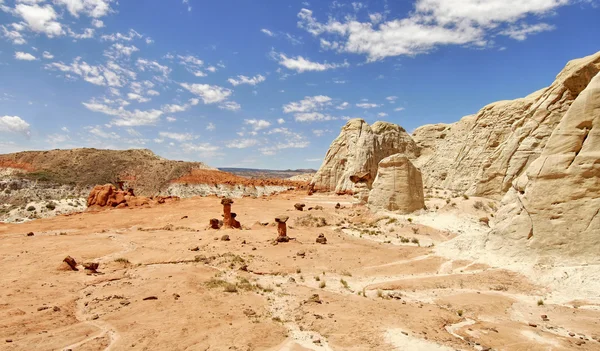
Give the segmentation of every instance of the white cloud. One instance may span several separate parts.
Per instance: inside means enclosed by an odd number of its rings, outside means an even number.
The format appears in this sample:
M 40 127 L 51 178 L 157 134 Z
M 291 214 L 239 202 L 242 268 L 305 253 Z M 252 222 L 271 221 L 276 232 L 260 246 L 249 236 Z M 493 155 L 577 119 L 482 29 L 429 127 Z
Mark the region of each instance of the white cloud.
M 241 105 L 236 102 L 232 101 L 226 101 L 222 103 L 218 106 L 221 109 L 232 111 L 237 111 L 241 109 Z
M 3 25 L 0 25 L 0 28 L 2 28 L 2 36 L 12 41 L 13 44 L 18 45 L 22 45 L 27 43 L 27 42 L 23 36 L 17 29 L 13 30 L 12 30 L 7 27 Z M 13 23 L 13 29 L 15 25 L 19 26 L 19 24 Z M 19 29 L 22 30 L 22 28 Z
M 377 24 L 382 18 L 373 15 L 370 22 L 360 22 L 353 16 L 346 16 L 342 22 L 331 18 L 325 23 L 318 22 L 313 16 L 313 11 L 303 8 L 298 14 L 299 19 L 298 26 L 315 36 L 327 35 L 334 39 L 321 41 L 321 46 L 326 49 L 366 55 L 370 61 L 380 60 L 387 57 L 404 55 L 412 56 L 429 52 L 438 47 L 448 45 L 470 45 L 483 47 L 487 46 L 496 34 L 507 35 L 518 40 L 523 40 L 529 35 L 553 29 L 549 25 L 530 23 L 525 24 L 525 20 L 535 20 L 535 16 L 548 14 L 563 6 L 578 3 L 573 0 L 534 0 L 530 1 L 514 0 L 417 0 L 408 17 L 388 21 Z M 516 24 L 517 27 L 507 28 Z
M 150 99 L 142 96 L 142 95 L 134 93 L 129 93 L 128 92 L 127 97 L 129 100 L 139 101 L 137 102 L 142 103 L 150 101 Z
M 217 68 L 214 66 L 210 66 L 206 68 L 206 70 L 213 73 L 217 71 Z
M 388 103 L 395 103 L 398 98 L 397 96 L 390 96 L 386 97 L 386 100 L 390 102 Z
M 131 29 L 125 34 L 123 34 L 118 32 L 113 34 L 100 36 L 102 37 L 100 38 L 105 41 L 113 41 L 111 42 L 120 41 L 131 41 L 135 39 L 139 39 L 143 38 L 143 35 L 139 33 L 132 29 Z
M 15 52 L 15 56 L 14 54 L 15 59 L 20 60 L 28 61 L 32 61 L 36 60 L 36 57 L 31 54 L 23 52 Z
M 376 108 L 381 106 L 379 104 L 371 103 L 357 103 L 356 106 L 360 108 L 367 109 Z
M 121 87 L 127 83 L 128 79 L 135 79 L 135 73 L 124 68 L 113 62 L 108 62 L 106 66 L 101 65 L 97 66 L 90 65 L 84 61 L 81 60 L 81 57 L 76 57 L 70 65 L 65 64 L 62 62 L 56 62 L 45 65 L 45 68 L 51 70 L 58 70 L 64 73 L 68 78 L 72 78 L 71 73 L 80 76 L 86 81 L 95 85 L 114 87 Z
M 54 57 L 50 52 L 46 51 L 44 51 L 43 54 L 43 58 L 46 59 L 53 59 Z
M 305 161 L 310 162 L 319 162 L 323 160 L 320 158 L 313 158 L 311 159 L 305 159 Z
M 228 82 L 232 84 L 233 86 L 237 86 L 242 84 L 246 84 L 251 85 L 253 86 L 265 81 L 267 78 L 259 74 L 257 76 L 251 77 L 240 75 L 237 76 L 237 79 L 231 78 L 228 79 Z
M 164 132 L 159 132 L 159 136 L 163 138 L 166 138 L 175 140 L 181 142 L 186 141 L 190 141 L 196 138 L 195 136 L 189 133 L 184 133 Z
M 92 22 L 91 22 L 93 26 L 97 28 L 101 28 L 104 27 L 104 22 L 102 20 L 94 19 L 93 18 Z
M 55 3 L 66 7 L 69 13 L 75 17 L 79 17 L 80 14 L 84 14 L 90 17 L 99 18 L 104 16 L 111 12 L 110 4 L 113 0 L 54 0 Z
M 174 104 L 170 104 L 162 106 L 162 110 L 167 113 L 175 113 L 182 112 L 186 111 L 192 107 L 198 105 L 199 101 L 197 98 L 192 98 L 186 103 L 182 105 Z
M 216 125 L 211 122 L 210 121 L 206 127 L 206 130 L 211 131 L 217 130 L 216 129 Z
M 147 70 L 157 72 L 161 74 L 163 79 L 167 79 L 171 71 L 171 70 L 168 66 L 162 65 L 155 61 L 148 60 L 139 58 L 136 63 L 138 69 L 144 72 Z
M 261 32 L 271 37 L 275 36 L 275 34 L 271 31 L 267 29 L 261 29 Z
M 508 36 L 515 40 L 522 41 L 526 39 L 530 35 L 540 33 L 546 31 L 551 31 L 555 29 L 555 27 L 551 25 L 544 23 L 540 23 L 532 25 L 523 24 L 519 26 L 511 26 L 507 29 L 500 32 L 500 34 Z
M 153 110 L 142 111 L 137 109 L 133 111 L 125 110 L 122 105 L 117 108 L 91 100 L 93 101 L 83 104 L 86 108 L 92 111 L 101 113 L 116 117 L 116 118 L 111 121 L 111 125 L 122 126 L 134 126 L 155 125 L 159 120 L 163 113 L 163 111 L 152 109 Z
M 399 112 L 405 110 L 405 108 L 403 107 L 397 107 L 399 108 L 395 108 L 394 111 Z
M 280 53 L 278 54 L 273 52 L 271 55 L 277 59 L 279 64 L 289 69 L 302 73 L 308 71 L 323 71 L 331 69 L 335 69 L 341 67 L 349 67 L 349 64 L 346 62 L 340 64 L 334 63 L 320 63 L 311 61 L 301 56 L 298 56 L 294 58 L 285 56 L 287 55 Z
M 189 143 L 185 143 L 181 145 L 183 152 L 188 153 L 193 153 L 206 158 L 211 157 L 218 155 L 217 151 L 219 150 L 219 147 L 212 145 L 208 143 L 194 144 Z
M 196 95 L 200 96 L 204 103 L 205 104 L 211 104 L 220 102 L 226 100 L 233 92 L 229 89 L 228 89 L 214 85 L 202 84 L 197 84 L 181 83 L 180 85 L 187 90 Z
M 308 96 L 301 100 L 297 102 L 292 102 L 288 104 L 283 106 L 283 110 L 285 113 L 302 112 L 308 112 L 312 111 L 321 110 L 327 106 L 330 106 L 332 100 L 329 96 L 319 95 L 317 96 Z
M 254 146 L 258 144 L 258 141 L 255 139 L 240 139 L 236 140 L 233 140 L 229 142 L 226 146 L 228 148 L 234 148 L 241 149 L 250 147 Z
M 378 112 L 378 117 L 383 117 L 381 118 L 386 117 L 388 116 L 388 114 L 384 112 L 380 112 L 379 114 Z
M 166 120 L 169 122 L 175 122 L 177 119 L 175 117 L 169 116 L 170 117 L 166 117 Z
M 117 134 L 114 132 L 107 132 L 103 130 L 101 126 L 91 126 L 89 127 L 85 127 L 85 128 L 89 133 L 102 138 L 105 139 L 120 139 L 121 137 Z
M 17 116 L 2 116 L 0 119 L 0 132 L 17 133 L 23 134 L 29 137 L 30 133 L 30 124 L 25 121 L 21 118 Z
M 271 123 L 265 120 L 249 119 L 245 119 L 244 121 L 244 125 L 245 124 L 252 126 L 255 131 L 261 130 L 269 127 L 270 125 L 271 127 Z
M 284 124 L 285 122 L 286 121 L 282 118 L 279 118 L 277 121 L 278 124 Z
M 35 32 L 44 33 L 49 37 L 53 37 L 63 35 L 64 31 L 61 24 L 55 20 L 58 16 L 53 7 L 47 4 L 43 6 L 40 6 L 36 4 L 29 5 L 25 4 L 17 4 L 15 7 L 15 13 L 23 18 L 29 29 Z
M 87 28 L 80 34 L 76 33 L 69 28 L 67 28 L 67 31 L 70 37 L 72 37 L 76 39 L 88 39 L 93 38 L 95 33 L 95 29 L 91 28 Z
M 326 133 L 330 131 L 326 130 L 322 130 L 318 129 L 316 130 L 312 130 L 312 132 L 315 136 L 319 137 L 324 135 Z
M 295 121 L 300 122 L 326 121 L 335 120 L 338 118 L 331 116 L 330 115 L 317 112 L 310 112 L 308 113 L 298 113 L 294 115 L 295 119 Z
M 139 50 L 136 46 L 132 45 L 130 46 L 124 45 L 120 43 L 114 43 L 116 44 L 111 45 L 110 49 L 105 52 L 105 56 L 109 57 L 113 59 L 116 59 L 120 57 L 130 57 L 131 55 Z
M 340 110 L 344 110 L 348 108 L 349 108 L 350 104 L 347 102 L 343 102 L 343 103 L 337 106 L 336 105 L 336 109 Z

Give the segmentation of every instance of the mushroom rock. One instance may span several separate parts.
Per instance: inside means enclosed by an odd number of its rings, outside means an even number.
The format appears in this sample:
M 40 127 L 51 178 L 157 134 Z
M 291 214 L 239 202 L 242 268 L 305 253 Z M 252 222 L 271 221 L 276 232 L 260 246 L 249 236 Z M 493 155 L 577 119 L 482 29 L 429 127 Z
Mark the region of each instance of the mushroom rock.
M 398 211 L 402 213 L 409 213 L 424 208 L 424 198 L 421 172 L 415 167 L 407 156 L 403 154 L 396 154 L 383 159 L 379 164 L 378 173 L 368 198 L 368 204 L 371 209 L 383 209 L 391 211 Z
M 289 217 L 290 216 L 282 215 L 275 218 L 275 221 L 278 225 L 277 229 L 278 231 L 278 236 L 277 241 L 280 242 L 286 242 L 290 240 L 287 236 L 287 229 L 286 222 L 288 221 Z
M 226 198 L 222 198 L 221 203 L 223 206 L 223 224 L 224 228 L 231 228 L 231 223 L 232 225 L 231 218 L 231 205 L 234 203 L 232 199 Z

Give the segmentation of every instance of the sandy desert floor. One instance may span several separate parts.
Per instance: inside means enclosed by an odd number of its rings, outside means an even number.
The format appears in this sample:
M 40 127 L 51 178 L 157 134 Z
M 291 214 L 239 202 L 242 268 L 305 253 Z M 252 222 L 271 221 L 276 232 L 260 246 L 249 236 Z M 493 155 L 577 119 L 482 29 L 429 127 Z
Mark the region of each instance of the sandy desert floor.
M 0 350 L 420 350 L 600 350 L 600 306 L 587 301 L 554 304 L 542 302 L 550 290 L 517 273 L 462 259 L 449 259 L 435 256 L 434 247 L 466 230 L 486 230 L 486 225 L 478 220 L 492 210 L 473 210 L 474 199 L 455 199 L 456 206 L 450 206 L 442 199 L 428 199 L 429 212 L 414 217 L 370 214 L 364 207 L 353 206 L 351 197 L 287 193 L 268 198 L 237 198 L 232 206 L 245 230 L 206 230 L 210 218 L 221 218 L 222 208 L 217 197 L 187 199 L 150 208 L 127 209 L 69 215 L 18 224 L 0 224 Z M 273 218 L 282 214 L 289 215 L 288 235 L 296 240 L 273 245 L 277 233 Z M 91 273 L 80 266 L 78 271 L 67 270 L 62 261 L 68 254 L 79 263 L 98 262 L 98 273 Z M 460 223 L 448 231 L 424 224 L 435 220 Z M 302 201 L 307 207 L 322 206 L 324 210 L 296 211 L 293 204 Z M 321 232 L 328 240 L 325 245 L 314 242 Z M 345 207 L 336 210 L 337 202 Z M 220 240 L 226 234 L 230 241 Z

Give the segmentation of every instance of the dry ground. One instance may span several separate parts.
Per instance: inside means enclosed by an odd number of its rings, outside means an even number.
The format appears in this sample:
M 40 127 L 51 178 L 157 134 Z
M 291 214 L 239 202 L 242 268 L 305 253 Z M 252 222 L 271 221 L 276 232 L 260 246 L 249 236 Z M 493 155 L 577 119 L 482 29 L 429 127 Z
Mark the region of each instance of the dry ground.
M 217 197 L 195 198 L 150 208 L 112 210 L 43 219 L 21 224 L 0 224 L 0 350 L 423 350 L 599 350 L 600 309 L 581 300 L 575 305 L 537 305 L 549 291 L 518 274 L 461 259 L 450 260 L 435 256 L 431 247 L 458 234 L 415 223 L 405 217 L 375 216 L 360 207 L 352 207 L 352 198 L 339 196 L 284 194 L 268 198 L 234 200 L 233 208 L 246 230 L 205 230 L 210 218 L 220 218 L 222 208 Z M 288 235 L 296 239 L 273 246 L 275 215 L 290 215 Z M 79 262 L 100 262 L 99 273 L 64 270 L 61 261 L 69 254 Z M 464 213 L 474 200 L 456 199 L 457 206 L 445 207 L 445 201 L 430 202 L 446 219 L 454 210 Z M 292 209 L 295 202 L 324 206 L 324 210 L 298 212 Z M 303 226 L 317 221 L 295 219 L 308 214 L 326 219 L 326 227 Z M 314 241 L 321 232 L 329 241 L 324 246 Z M 483 225 L 476 220 L 464 228 Z M 436 212 L 428 212 L 423 218 L 435 217 Z M 337 201 L 346 207 L 335 211 Z M 229 234 L 230 241 L 219 240 Z

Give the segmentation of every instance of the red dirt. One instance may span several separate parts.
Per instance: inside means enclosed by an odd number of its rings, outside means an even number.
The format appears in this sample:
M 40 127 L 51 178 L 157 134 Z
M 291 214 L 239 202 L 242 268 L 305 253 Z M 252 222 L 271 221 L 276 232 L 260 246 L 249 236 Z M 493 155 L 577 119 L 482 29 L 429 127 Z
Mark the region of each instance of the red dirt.
M 26 163 L 16 162 L 10 159 L 8 159 L 0 158 L 0 168 L 9 168 L 20 169 L 28 172 L 32 172 L 36 169 L 30 164 Z

